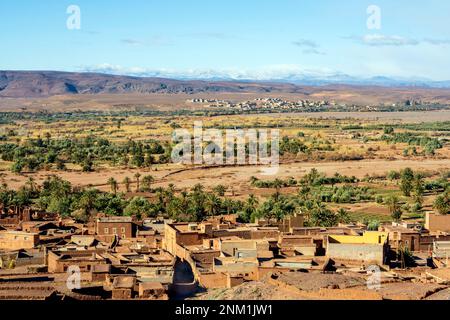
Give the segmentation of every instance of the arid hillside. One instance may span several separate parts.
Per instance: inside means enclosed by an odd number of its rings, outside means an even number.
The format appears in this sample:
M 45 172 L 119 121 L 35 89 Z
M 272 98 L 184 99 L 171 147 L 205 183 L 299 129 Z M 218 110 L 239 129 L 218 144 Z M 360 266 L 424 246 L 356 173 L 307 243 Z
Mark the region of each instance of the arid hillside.
M 186 81 L 158 78 L 148 78 L 119 76 L 90 73 L 78 73 L 43 71 L 0 71 L 0 111 L 37 110 L 55 111 L 64 110 L 96 110 L 115 109 L 119 107 L 172 108 L 186 108 L 186 100 L 194 98 L 213 98 L 240 101 L 257 98 L 272 97 L 285 99 L 293 101 L 304 99 L 313 101 L 324 100 L 340 103 L 366 105 L 399 103 L 408 100 L 447 104 L 450 100 L 450 89 L 441 88 L 409 87 L 358 86 L 346 85 L 330 85 L 308 86 L 285 83 L 221 81 Z

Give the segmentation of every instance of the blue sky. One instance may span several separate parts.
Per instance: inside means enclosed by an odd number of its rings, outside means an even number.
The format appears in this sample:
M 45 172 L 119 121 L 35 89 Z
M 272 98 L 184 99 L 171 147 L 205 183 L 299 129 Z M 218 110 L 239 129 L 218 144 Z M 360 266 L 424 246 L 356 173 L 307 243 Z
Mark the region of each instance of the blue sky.
M 95 71 L 139 75 L 157 75 L 179 77 L 225 76 L 260 79 L 288 77 L 296 74 L 321 75 L 343 74 L 360 77 L 387 76 L 402 78 L 424 78 L 436 80 L 450 80 L 450 1 L 442 0 L 369 0 L 314 0 L 130 0 L 126 1 L 104 0 L 1 0 L 0 5 L 0 70 L 40 70 Z M 66 27 L 67 7 L 72 4 L 79 6 L 81 13 L 81 30 L 70 30 Z M 369 17 L 366 11 L 369 5 L 377 5 L 381 10 L 381 30 L 368 29 L 366 21 Z

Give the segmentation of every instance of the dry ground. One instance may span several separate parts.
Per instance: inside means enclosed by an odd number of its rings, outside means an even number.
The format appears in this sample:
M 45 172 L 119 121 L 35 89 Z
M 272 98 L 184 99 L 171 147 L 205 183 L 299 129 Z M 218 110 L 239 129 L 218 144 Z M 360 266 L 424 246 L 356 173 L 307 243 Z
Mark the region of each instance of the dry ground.
M 380 290 L 369 289 L 366 284 L 366 278 L 362 275 L 325 274 L 315 273 L 287 273 L 279 276 L 275 282 L 267 278 L 260 281 L 256 281 L 248 282 L 230 289 L 213 289 L 194 298 L 197 300 L 263 300 L 267 299 L 280 300 L 319 300 L 323 299 L 328 300 L 336 299 L 343 300 L 420 300 L 424 299 L 447 300 L 449 297 L 449 291 L 448 286 L 431 283 L 427 283 L 404 281 L 388 282 L 382 281 Z
M 26 182 L 29 176 L 33 176 L 38 184 L 51 175 L 57 175 L 64 179 L 72 182 L 76 186 L 85 186 L 92 185 L 104 190 L 110 190 L 107 181 L 111 176 L 120 182 L 126 177 L 132 178 L 137 171 L 143 175 L 149 174 L 155 177 L 154 187 L 167 186 L 172 183 L 179 189 L 188 189 L 198 183 L 202 183 L 207 188 L 221 184 L 232 187 L 238 195 L 262 192 L 267 189 L 254 189 L 250 190 L 249 181 L 252 176 L 265 180 L 272 180 L 276 178 L 286 178 L 293 177 L 297 179 L 305 175 L 313 168 L 328 175 L 332 175 L 337 172 L 343 175 L 354 176 L 362 178 L 367 174 L 384 174 L 391 170 L 400 170 L 406 167 L 422 171 L 438 171 L 443 172 L 450 169 L 450 161 L 445 159 L 426 159 L 421 161 L 407 160 L 400 160 L 394 161 L 379 159 L 375 160 L 350 161 L 342 162 L 304 162 L 285 164 L 281 164 L 278 173 L 274 176 L 265 176 L 261 166 L 245 166 L 235 167 L 231 166 L 210 168 L 201 167 L 185 168 L 179 166 L 167 165 L 158 166 L 158 170 L 113 168 L 97 172 L 85 173 L 81 172 L 41 171 L 36 173 L 19 175 L 6 171 L 1 172 L 0 179 L 6 183 L 12 188 L 18 188 Z

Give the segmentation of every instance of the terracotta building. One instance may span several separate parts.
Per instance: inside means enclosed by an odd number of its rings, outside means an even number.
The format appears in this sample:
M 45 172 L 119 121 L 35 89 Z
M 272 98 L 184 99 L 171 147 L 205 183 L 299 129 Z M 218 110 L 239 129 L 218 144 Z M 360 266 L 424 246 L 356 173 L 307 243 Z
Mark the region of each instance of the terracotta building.
M 97 219 L 96 224 L 96 234 L 102 237 L 106 241 L 111 241 L 116 235 L 122 239 L 127 239 L 136 237 L 137 225 L 133 222 L 131 217 L 103 217 Z

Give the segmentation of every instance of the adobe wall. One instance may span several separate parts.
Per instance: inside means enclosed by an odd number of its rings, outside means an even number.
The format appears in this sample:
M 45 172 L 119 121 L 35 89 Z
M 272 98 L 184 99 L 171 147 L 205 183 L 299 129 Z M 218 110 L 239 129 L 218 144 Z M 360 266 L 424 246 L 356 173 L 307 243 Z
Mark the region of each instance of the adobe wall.
M 204 235 L 202 235 L 197 232 L 180 232 L 174 227 L 168 224 L 165 225 L 164 233 L 163 248 L 167 251 L 171 253 L 172 255 L 176 255 L 177 246 L 202 245 L 203 243 L 203 239 Z
M 217 272 L 231 273 L 238 274 L 244 274 L 246 279 L 251 280 L 255 279 L 259 276 L 257 276 L 258 272 L 258 267 L 257 265 L 253 263 L 248 263 L 242 262 L 240 263 L 234 263 L 219 265 L 214 265 L 214 271 Z
M 280 232 L 277 230 L 252 230 L 251 233 L 251 239 L 264 239 L 268 238 L 273 239 L 271 238 L 277 239 L 279 236 Z
M 227 281 L 228 278 L 226 273 L 218 272 L 210 272 L 206 273 L 198 273 L 197 275 L 197 279 L 199 283 L 199 285 L 207 289 L 222 288 L 228 287 L 227 286 Z
M 236 236 L 242 239 L 251 239 L 252 237 L 252 233 L 250 229 L 246 230 L 238 229 L 240 230 L 227 229 L 223 229 L 225 230 L 213 230 L 213 237 L 216 238 L 223 237 Z
M 244 283 L 244 278 L 241 276 L 234 276 L 228 275 L 227 278 L 227 288 L 232 288 L 236 286 L 240 285 Z
M 121 289 L 113 289 L 112 292 L 112 299 L 115 300 L 125 300 L 130 299 L 133 297 L 133 293 L 131 289 L 129 289 L 123 288 L 125 289 L 119 288 Z
M 431 231 L 437 231 L 450 232 L 450 215 L 439 215 L 430 213 L 426 213 L 425 226 L 425 228 Z
M 208 264 L 212 265 L 214 261 L 214 258 L 219 257 L 221 253 L 219 252 L 221 251 L 203 251 L 199 252 L 193 252 L 191 253 L 191 257 L 196 261 L 203 265 Z
M 4 231 L 0 233 L 0 249 L 4 250 L 9 251 L 24 249 L 32 249 L 38 244 L 39 240 L 39 236 L 36 234 L 19 234 L 12 232 Z
M 375 263 L 380 265 L 384 264 L 384 248 L 382 245 L 368 244 L 352 244 L 332 243 L 328 243 L 326 255 L 331 258 L 364 262 L 369 263 Z
M 285 237 L 282 237 L 280 242 L 281 246 L 286 246 L 305 245 L 312 245 L 314 242 L 312 237 L 310 236 L 289 236 Z
M 55 270 L 58 270 L 58 257 L 55 253 L 51 252 L 48 252 L 47 254 L 47 258 L 48 272 L 52 273 L 54 272 L 58 272 Z
M 177 244 L 186 246 L 193 245 L 202 245 L 203 243 L 202 237 L 201 237 L 199 233 L 195 232 L 191 233 L 178 233 L 177 236 Z
M 0 219 L 0 225 L 17 225 L 21 222 L 20 221 L 18 217 L 10 217 L 6 218 Z

